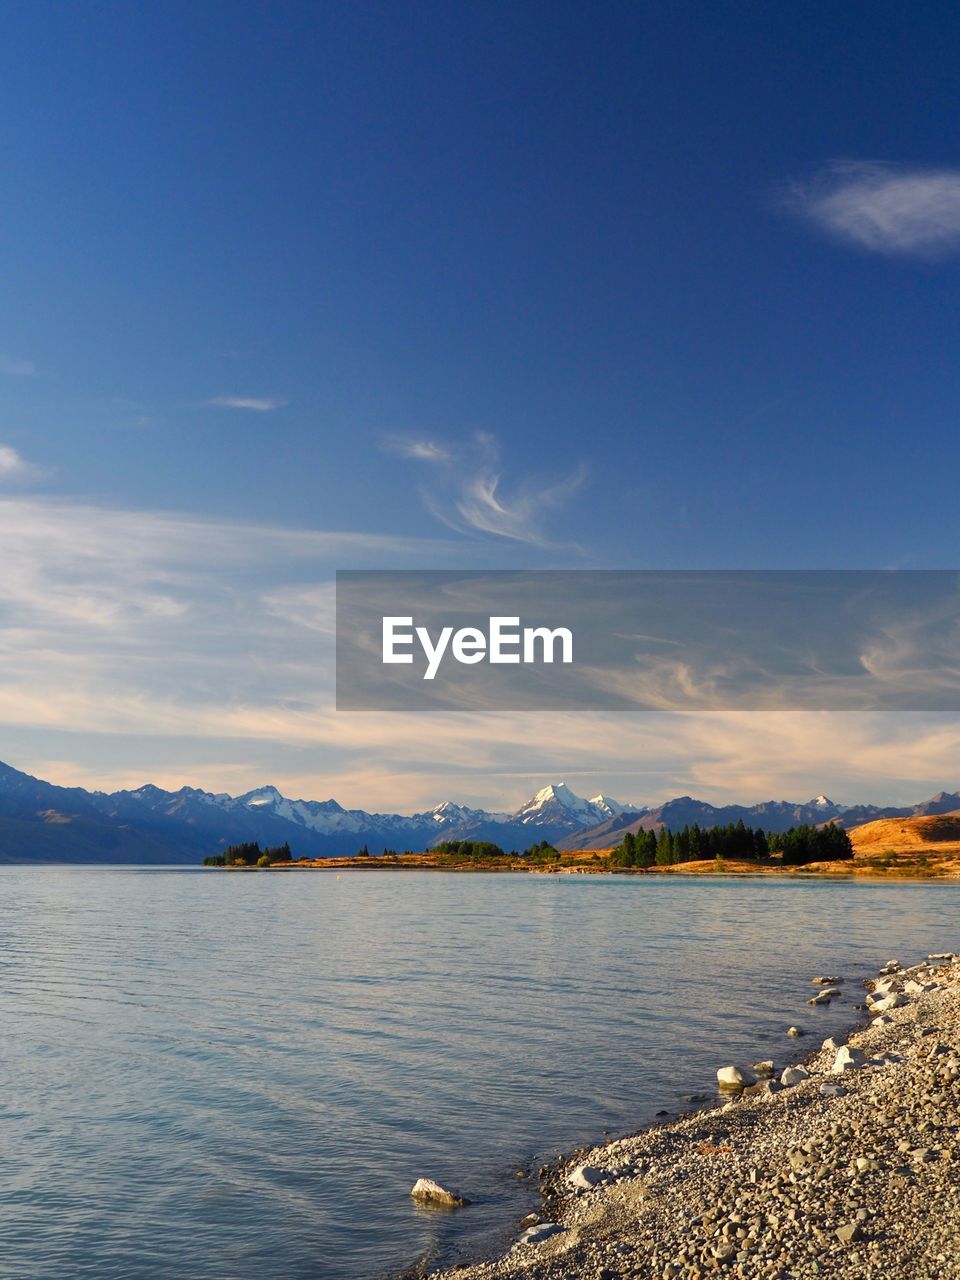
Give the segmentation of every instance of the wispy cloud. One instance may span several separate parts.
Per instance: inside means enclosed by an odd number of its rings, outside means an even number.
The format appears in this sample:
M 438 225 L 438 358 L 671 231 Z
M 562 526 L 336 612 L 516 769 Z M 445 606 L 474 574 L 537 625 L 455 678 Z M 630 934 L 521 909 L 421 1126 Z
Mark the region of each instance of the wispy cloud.
M 479 716 L 336 712 L 332 705 L 332 567 L 338 560 L 370 565 L 436 553 L 437 542 L 345 532 L 297 530 L 147 511 L 123 511 L 73 503 L 0 498 L 0 712 L 5 758 L 62 782 L 71 779 L 68 765 L 88 770 L 72 779 L 103 785 L 137 784 L 152 777 L 174 786 L 186 782 L 240 791 L 270 779 L 292 793 L 370 808 L 410 811 L 449 797 L 498 808 L 515 806 L 546 780 L 565 778 L 579 790 L 650 803 L 689 792 L 715 801 L 804 798 L 825 790 L 838 800 L 912 801 L 960 780 L 960 731 L 955 716 L 826 711 L 649 713 L 499 710 Z
M 913 169 L 879 162 L 845 161 L 832 164 L 808 180 L 792 183 L 785 192 L 786 207 L 835 237 L 869 251 L 893 255 L 935 258 L 960 250 L 960 169 Z
M 0 353 L 0 373 L 14 377 L 32 377 L 36 375 L 36 367 L 33 361 L 20 357 Z
M 419 461 L 443 463 L 451 460 L 451 453 L 448 448 L 428 439 L 407 437 L 398 435 L 389 435 L 384 438 L 384 444 L 388 451 L 402 457 Z
M 258 412 L 271 412 L 285 407 L 288 402 L 284 399 L 263 397 L 219 395 L 205 402 L 209 407 L 227 408 Z
M 5 445 L 0 445 L 0 481 L 29 479 L 41 474 L 40 469 L 25 460 L 19 452 L 11 446 Z
M 550 516 L 567 502 L 587 478 L 586 468 L 581 464 L 562 477 L 529 476 L 512 484 L 504 480 L 500 447 L 496 437 L 486 432 L 477 432 L 465 445 L 441 447 L 427 441 L 411 439 L 398 446 L 398 437 L 390 437 L 386 447 L 413 460 L 431 463 L 431 476 L 421 486 L 420 493 L 426 507 L 441 523 L 460 533 L 483 534 L 545 548 L 561 545 L 550 537 L 547 527 Z
M 216 737 L 304 741 L 317 737 L 319 717 L 330 719 L 333 656 L 331 579 L 336 563 L 377 564 L 431 558 L 448 545 L 436 540 L 207 520 L 165 512 L 117 510 L 66 502 L 0 498 L 0 723 L 70 732 Z

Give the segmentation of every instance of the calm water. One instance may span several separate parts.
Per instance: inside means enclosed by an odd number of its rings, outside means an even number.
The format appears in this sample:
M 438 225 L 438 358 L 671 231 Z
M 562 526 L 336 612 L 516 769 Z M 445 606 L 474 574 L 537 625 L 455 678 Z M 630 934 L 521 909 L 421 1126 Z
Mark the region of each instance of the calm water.
M 140 1277 L 365 1280 L 389 1276 L 423 1256 L 442 1259 L 499 1245 L 533 1194 L 514 1172 L 560 1149 L 639 1126 L 689 1093 L 711 1089 L 717 1064 L 799 1051 L 782 1033 L 792 1020 L 811 1030 L 801 1049 L 855 1019 L 851 1005 L 809 1010 L 810 977 L 819 972 L 865 975 L 893 954 L 905 960 L 960 946 L 960 885 L 861 886 L 805 882 L 365 873 L 236 875 L 187 871 L 4 868 L 0 870 L 0 1001 L 2 1005 L 0 1268 L 5 1277 Z M 407 1193 L 420 1174 L 459 1185 L 477 1203 L 454 1215 L 417 1211 Z

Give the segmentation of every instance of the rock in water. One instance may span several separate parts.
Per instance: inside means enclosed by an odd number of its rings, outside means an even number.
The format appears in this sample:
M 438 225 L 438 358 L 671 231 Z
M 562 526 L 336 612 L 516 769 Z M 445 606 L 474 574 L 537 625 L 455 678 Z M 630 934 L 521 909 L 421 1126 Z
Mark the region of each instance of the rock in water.
M 431 1179 L 419 1178 L 410 1192 L 412 1197 L 423 1202 L 452 1207 L 460 1207 L 470 1204 L 469 1200 L 458 1193 L 447 1189 Z
M 741 1088 L 746 1083 L 745 1078 L 740 1069 L 733 1065 L 728 1065 L 717 1070 L 717 1079 L 719 1084 L 724 1087 L 731 1088 Z

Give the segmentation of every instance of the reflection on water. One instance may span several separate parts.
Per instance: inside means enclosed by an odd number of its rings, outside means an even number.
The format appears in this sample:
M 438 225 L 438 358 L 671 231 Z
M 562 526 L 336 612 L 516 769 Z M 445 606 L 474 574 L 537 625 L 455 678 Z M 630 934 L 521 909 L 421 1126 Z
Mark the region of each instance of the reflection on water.
M 729 1061 L 796 1055 L 854 1019 L 855 982 L 894 954 L 905 960 L 959 945 L 960 885 L 855 885 L 810 881 L 352 873 L 229 874 L 187 871 L 3 868 L 0 872 L 0 1002 L 2 1006 L 0 1249 L 4 1277 L 78 1277 L 368 1280 L 393 1274 L 417 1258 L 495 1247 L 530 1203 L 536 1181 L 516 1178 L 557 1149 L 638 1127 L 688 1094 L 712 1088 L 716 1066 Z M 475 1204 L 452 1215 L 424 1212 L 408 1196 L 419 1175 L 460 1186 Z M 814 1010 L 805 1005 L 816 972 L 845 974 L 846 1002 Z M 806 1045 L 782 1034 L 791 1021 L 809 1029 Z

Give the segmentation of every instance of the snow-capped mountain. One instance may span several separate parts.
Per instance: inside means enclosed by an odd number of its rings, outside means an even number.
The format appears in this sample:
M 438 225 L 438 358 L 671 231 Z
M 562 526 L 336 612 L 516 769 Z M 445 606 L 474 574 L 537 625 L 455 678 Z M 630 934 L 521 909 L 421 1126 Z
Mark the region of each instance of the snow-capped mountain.
M 823 811 L 828 811 L 833 815 L 845 812 L 849 806 L 837 804 L 824 795 L 820 795 L 811 801 L 809 801 L 806 807 Z
M 420 836 L 425 832 L 433 836 L 438 831 L 458 827 L 470 822 L 508 820 L 508 814 L 495 814 L 446 801 L 427 811 L 408 816 L 393 814 L 370 813 L 362 810 L 346 810 L 333 799 L 321 801 L 292 800 L 285 797 L 273 786 L 266 786 L 237 797 L 235 803 L 260 813 L 267 813 L 321 834 L 350 833 L 380 833 L 395 837 L 399 831 Z
M 110 793 L 54 786 L 0 762 L 0 861 L 194 863 L 231 843 L 255 840 L 266 846 L 288 842 L 296 856 L 348 855 L 365 844 L 374 855 L 384 848 L 419 851 L 446 839 L 490 839 L 507 849 L 520 851 L 545 839 L 568 848 L 602 848 L 618 843 L 625 830 L 664 825 L 675 829 L 696 821 L 703 827 L 742 820 L 770 831 L 783 831 L 796 824 L 835 821 L 851 826 L 881 818 L 960 812 L 960 793 L 943 791 L 921 804 L 905 808 L 882 808 L 875 805 L 839 806 L 823 795 L 801 804 L 779 801 L 718 807 L 685 795 L 652 808 L 623 805 L 602 793 L 586 800 L 563 783 L 548 784 L 514 812 L 493 812 L 445 801 L 426 811 L 401 816 L 344 808 L 335 800 L 291 800 L 273 786 L 263 786 L 239 796 L 187 787 L 171 792 L 150 784 L 132 790 Z
M 601 822 L 624 812 L 626 807 L 618 802 L 601 794 L 589 800 L 577 796 L 564 782 L 556 784 L 550 784 L 539 791 L 513 815 L 513 819 L 527 825 L 543 825 L 572 822 L 576 825 L 586 826 Z

